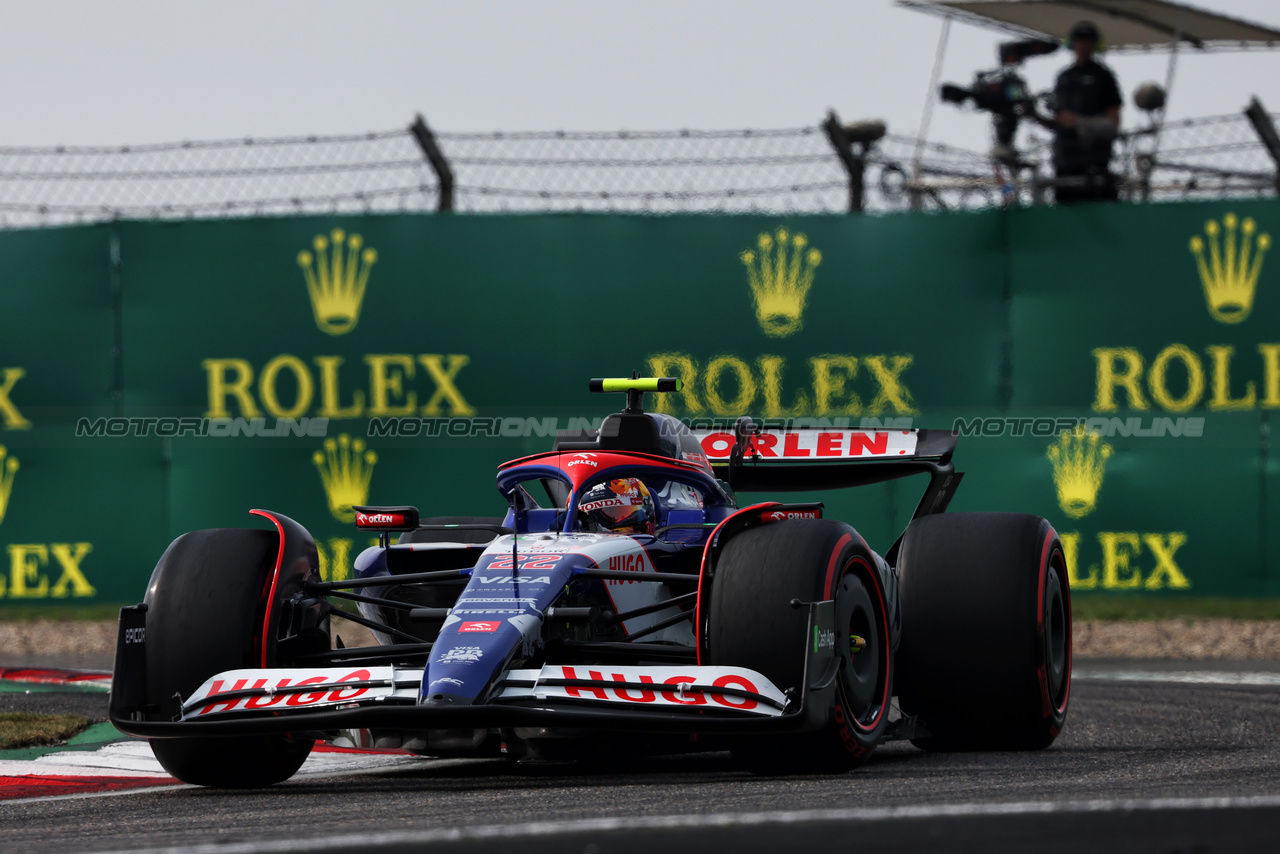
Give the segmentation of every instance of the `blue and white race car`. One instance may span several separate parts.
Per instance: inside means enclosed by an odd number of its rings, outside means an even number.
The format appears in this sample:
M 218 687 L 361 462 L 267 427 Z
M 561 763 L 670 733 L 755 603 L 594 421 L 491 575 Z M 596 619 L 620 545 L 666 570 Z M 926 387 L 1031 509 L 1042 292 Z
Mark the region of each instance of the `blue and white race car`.
M 678 379 L 591 380 L 591 391 L 626 393 L 627 406 L 590 435 L 560 436 L 553 450 L 500 465 L 496 486 L 509 504 L 505 518 L 420 518 L 415 507 L 357 507 L 356 526 L 380 534 L 380 543 L 357 556 L 350 580 L 321 581 L 315 543 L 303 526 L 276 512 L 253 510 L 270 528 L 197 530 L 177 538 L 159 560 L 142 604 L 123 608 L 109 715 L 121 731 L 150 740 L 157 759 L 179 780 L 208 786 L 258 787 L 290 778 L 318 740 L 345 745 L 400 748 L 423 755 L 553 758 L 727 750 L 755 772 L 843 772 L 858 766 L 886 739 L 909 739 L 924 749 L 1031 749 L 1049 746 L 1066 720 L 1070 679 L 1070 600 L 1062 546 L 1047 520 L 1025 514 L 943 513 L 961 477 L 951 462 L 955 438 L 939 431 L 762 427 L 747 417 L 728 430 L 693 430 L 670 416 L 643 412 L 642 394 L 679 390 Z M 848 488 L 923 472 L 929 483 L 908 528 L 881 556 L 848 523 L 824 517 L 822 504 L 766 502 L 740 507 L 736 493 Z M 378 644 L 359 648 L 335 647 L 328 627 L 333 613 L 370 628 Z

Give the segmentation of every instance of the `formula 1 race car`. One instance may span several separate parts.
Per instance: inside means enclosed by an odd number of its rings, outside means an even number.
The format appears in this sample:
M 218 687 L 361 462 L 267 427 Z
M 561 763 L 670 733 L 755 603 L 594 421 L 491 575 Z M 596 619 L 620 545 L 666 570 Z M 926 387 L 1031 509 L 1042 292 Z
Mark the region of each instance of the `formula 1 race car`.
M 643 412 L 642 393 L 680 390 L 679 379 L 591 380 L 592 392 L 626 392 L 628 405 L 590 434 L 560 435 L 552 450 L 500 465 L 496 485 L 509 504 L 505 518 L 421 518 L 414 507 L 356 507 L 356 526 L 378 534 L 380 543 L 357 556 L 351 579 L 321 581 L 314 540 L 302 526 L 278 513 L 254 509 L 272 528 L 198 530 L 175 539 L 158 562 L 142 604 L 122 609 L 109 717 L 122 732 L 149 739 L 160 764 L 181 781 L 212 786 L 251 788 L 288 779 L 319 739 L 347 746 L 400 748 L 423 755 L 561 759 L 726 749 L 756 772 L 843 772 L 860 765 L 883 740 L 906 739 L 929 750 L 1045 748 L 1066 720 L 1070 677 L 1070 601 L 1062 546 L 1046 519 L 1019 514 L 943 514 L 961 476 L 950 462 L 956 440 L 948 431 L 762 427 L 746 417 L 728 429 L 693 431 L 671 416 Z M 920 473 L 930 478 L 909 526 L 882 557 L 848 524 L 824 516 L 822 503 L 739 505 L 734 493 L 845 488 Z M 378 645 L 347 648 L 331 643 L 330 614 L 367 626 Z

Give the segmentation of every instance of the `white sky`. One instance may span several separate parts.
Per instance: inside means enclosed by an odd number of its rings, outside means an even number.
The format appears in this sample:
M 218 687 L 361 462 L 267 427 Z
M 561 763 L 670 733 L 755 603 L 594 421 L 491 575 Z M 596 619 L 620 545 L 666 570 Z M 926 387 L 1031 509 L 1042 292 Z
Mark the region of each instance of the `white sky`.
M 816 124 L 832 106 L 846 119 L 881 116 L 895 133 L 914 134 L 918 126 L 942 21 L 880 0 L 556 0 L 365 0 L 111 0 L 9 0 L 0 32 L 0 144 L 107 144 L 381 130 L 405 126 L 421 110 L 436 131 L 577 130 L 774 127 Z M 1280 52 L 1183 55 L 1170 107 L 1170 117 L 1236 112 L 1256 93 L 1272 112 L 1280 111 Z M 968 84 L 977 69 L 994 67 L 1000 33 L 954 24 L 942 79 Z M 987 122 L 973 113 L 938 104 L 929 138 L 985 149 Z M 1128 96 L 1142 79 L 1164 80 L 1164 56 L 1110 56 L 1126 97 L 1126 125 L 1136 121 Z M 1273 0 L 1197 0 L 1201 7 L 1280 27 L 1280 3 Z M 1065 51 L 1028 61 L 1024 72 L 1035 89 L 1046 88 L 1069 59 Z

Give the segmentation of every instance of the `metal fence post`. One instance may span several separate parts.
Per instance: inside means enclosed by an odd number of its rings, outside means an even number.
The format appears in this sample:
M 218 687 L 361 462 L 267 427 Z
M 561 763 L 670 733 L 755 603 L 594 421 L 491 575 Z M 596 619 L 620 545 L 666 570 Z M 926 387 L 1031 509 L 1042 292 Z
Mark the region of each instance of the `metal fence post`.
M 1268 152 L 1276 166 L 1275 189 L 1280 194 L 1280 136 L 1271 117 L 1267 112 L 1257 97 L 1253 96 L 1248 107 L 1244 110 L 1244 114 L 1253 127 L 1261 142 Z
M 832 109 L 822 125 L 823 129 L 848 175 L 849 181 L 849 213 L 862 213 L 865 209 L 865 171 L 868 155 L 875 142 L 886 134 L 884 124 L 877 120 L 858 122 L 847 127 L 842 125 Z
M 830 111 L 822 127 L 849 177 L 849 203 L 848 212 L 853 213 L 861 213 L 864 208 L 863 164 L 853 153 L 851 144 L 845 135 L 834 111 Z
M 449 211 L 454 209 L 454 175 L 448 162 L 421 114 L 417 114 L 409 129 L 423 152 L 427 160 L 437 177 L 439 186 L 438 211 Z

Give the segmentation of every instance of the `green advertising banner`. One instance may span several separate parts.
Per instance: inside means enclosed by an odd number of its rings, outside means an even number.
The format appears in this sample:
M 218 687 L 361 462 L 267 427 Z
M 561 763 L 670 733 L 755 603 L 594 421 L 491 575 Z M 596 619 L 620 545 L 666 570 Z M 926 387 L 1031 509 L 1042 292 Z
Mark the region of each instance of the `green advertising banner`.
M 497 463 L 549 448 L 557 430 L 592 428 L 622 400 L 586 394 L 587 377 L 641 373 L 683 377 L 683 393 L 648 397 L 648 406 L 694 422 L 743 416 L 812 424 L 955 429 L 961 436 L 955 463 L 968 474 L 951 508 L 1030 512 L 1048 516 L 1064 537 L 1076 591 L 1280 596 L 1276 522 L 1266 503 L 1277 482 L 1277 464 L 1269 455 L 1269 417 L 1280 405 L 1280 290 L 1266 257 L 1280 214 L 1274 200 L 1013 210 L 948 215 L 727 217 L 401 215 L 148 223 L 0 233 L 6 276 L 0 327 L 0 602 L 136 601 L 166 543 L 187 529 L 250 525 L 250 507 L 274 508 L 307 525 L 320 545 L 325 574 L 340 573 L 369 541 L 352 526 L 352 503 L 415 503 L 425 515 L 497 515 L 505 506 L 492 481 Z M 813 496 L 885 550 L 907 522 L 923 484 L 911 480 Z

